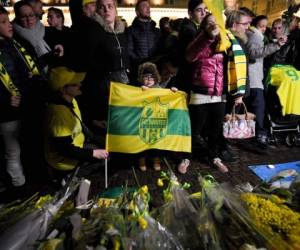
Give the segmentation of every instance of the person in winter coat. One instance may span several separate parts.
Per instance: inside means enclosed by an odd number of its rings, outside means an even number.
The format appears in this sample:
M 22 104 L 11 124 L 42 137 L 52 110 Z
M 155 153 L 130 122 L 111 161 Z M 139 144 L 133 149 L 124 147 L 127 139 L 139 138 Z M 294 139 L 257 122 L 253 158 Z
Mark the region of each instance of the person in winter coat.
M 177 75 L 177 84 L 180 90 L 182 90 L 188 93 L 190 92 L 191 72 L 191 68 L 190 64 L 186 61 L 185 54 L 186 50 L 188 46 L 193 40 L 196 36 L 199 31 L 200 25 L 203 19 L 207 15 L 207 10 L 206 6 L 202 0 L 189 0 L 188 5 L 188 12 L 189 18 L 184 18 L 181 25 L 178 36 L 178 63 L 179 67 Z
M 121 82 L 126 84 L 129 83 L 128 75 L 129 69 L 129 58 L 127 52 L 127 37 L 125 33 L 125 24 L 117 16 L 116 2 L 113 0 L 97 0 L 97 13 L 93 16 L 93 20 L 98 24 L 93 26 L 93 28 L 88 30 L 86 34 L 87 45 L 86 50 L 86 54 L 87 74 L 82 87 L 83 94 L 80 103 L 83 114 L 83 118 L 91 128 L 100 129 L 104 127 L 107 120 L 109 90 L 111 81 Z
M 81 113 L 75 98 L 76 97 L 81 94 L 81 81 L 85 78 L 85 73 L 78 73 L 66 67 L 55 67 L 50 70 L 48 83 L 49 89 L 53 94 L 49 100 L 45 114 L 45 155 L 47 162 L 54 170 L 55 177 L 62 178 L 74 171 L 77 167 L 81 167 L 79 171 L 82 175 L 88 174 L 90 168 L 97 168 L 103 165 L 101 160 L 108 158 L 108 153 L 105 149 L 100 149 L 98 144 L 92 148 L 86 147 L 86 140 L 94 138 L 88 138 L 89 134 L 81 118 Z
M 218 168 L 221 172 L 225 173 L 228 172 L 228 168 L 222 162 L 218 155 L 221 145 L 221 140 L 223 132 L 223 122 L 225 111 L 225 94 L 227 91 L 224 87 L 226 68 L 224 68 L 225 63 L 225 54 L 216 50 L 220 41 L 220 32 L 216 22 L 215 17 L 211 15 L 207 15 L 203 20 L 201 24 L 202 31 L 199 34 L 187 48 L 186 57 L 187 61 L 192 63 L 192 81 L 190 103 L 190 108 L 192 128 L 192 135 L 199 135 L 203 137 L 205 128 L 209 131 L 205 131 L 208 135 L 207 148 L 207 154 L 209 163 Z M 244 92 L 244 82 L 242 87 L 237 85 L 233 94 L 241 97 L 235 98 L 235 103 L 240 103 Z M 246 64 L 244 67 L 243 71 L 246 71 Z M 240 45 L 235 44 L 235 48 Z M 226 60 L 230 61 L 227 57 Z M 242 51 L 240 47 L 240 52 Z
M 299 27 L 300 19 L 300 6 L 298 6 L 298 10 L 294 13 L 292 15 L 292 19 L 290 23 L 289 24 L 289 33 L 287 43 L 280 48 L 280 50 L 275 53 L 270 57 L 268 66 L 272 67 L 270 66 L 277 64 L 285 64 L 292 65 L 298 70 L 300 70 L 300 31 Z
M 148 62 L 144 62 L 146 63 L 141 64 L 138 69 L 138 81 L 140 84 L 142 89 L 145 91 L 150 88 L 160 88 L 160 84 L 159 84 L 161 79 L 155 64 Z M 148 150 L 138 154 L 139 156 L 138 162 L 139 168 L 142 172 L 147 170 L 146 164 L 146 160 L 147 158 L 151 158 L 153 164 L 153 168 L 156 172 L 161 170 L 161 166 L 160 151 L 158 150 Z
M 0 134 L 4 142 L 4 148 L 6 163 L 6 170 L 11 178 L 12 186 L 17 187 L 23 186 L 25 182 L 25 178 L 21 161 L 21 148 L 19 138 L 21 127 L 21 121 L 28 95 L 29 90 L 29 83 L 33 75 L 38 75 L 39 72 L 33 60 L 22 46 L 13 39 L 13 30 L 12 25 L 9 20 L 8 13 L 1 5 L 0 8 Z
M 130 57 L 132 69 L 132 79 L 136 82 L 137 73 L 137 69 L 140 64 L 144 62 L 152 59 L 156 55 L 160 36 L 160 32 L 158 28 L 156 28 L 156 23 L 151 19 L 150 12 L 150 5 L 148 0 L 139 0 L 135 7 L 136 15 L 137 15 L 132 24 L 128 29 L 128 52 Z
M 247 38 L 246 49 L 249 60 L 248 69 L 248 73 L 250 90 L 249 95 L 245 100 L 248 108 L 250 112 L 253 112 L 256 116 L 256 138 L 258 145 L 264 150 L 267 146 L 267 132 L 264 127 L 265 107 L 264 87 L 263 82 L 264 76 L 263 69 L 263 65 L 264 57 L 270 55 L 279 50 L 281 46 L 285 44 L 286 40 L 286 36 L 280 37 L 276 43 L 264 44 L 264 31 L 266 30 L 267 22 L 267 16 L 257 16 L 253 21 L 254 26 L 246 31 Z
M 49 25 L 48 27 L 45 27 L 45 36 L 44 38 L 46 42 L 50 47 L 52 51 L 55 51 L 55 47 L 57 44 L 61 44 L 63 46 L 64 50 L 64 55 L 61 59 L 59 63 L 61 65 L 65 65 L 67 58 L 70 54 L 71 53 L 70 48 L 71 39 L 70 29 L 69 27 L 64 25 L 64 15 L 61 9 L 53 7 L 50 7 L 47 11 L 47 21 Z
M 14 34 L 16 35 L 16 40 L 23 44 L 24 40 L 29 46 L 26 48 L 32 57 L 36 57 L 40 66 L 46 74 L 49 64 L 54 65 L 57 58 L 63 56 L 64 52 L 63 46 L 59 44 L 55 45 L 53 53 L 49 45 L 44 39 L 45 35 L 45 26 L 41 22 L 36 16 L 31 6 L 23 0 L 22 0 L 14 4 L 14 9 L 16 17 L 13 23 Z
M 67 65 L 75 71 L 82 72 L 87 72 L 90 67 L 89 62 L 89 52 L 90 44 L 89 46 L 90 41 L 89 40 L 93 32 L 98 33 L 96 32 L 100 29 L 99 25 L 93 18 L 96 12 L 96 0 L 82 0 L 82 13 L 76 18 L 76 22 L 72 22 L 70 33 L 71 33 L 71 37 L 70 41 L 76 40 L 76 43 L 70 43 L 70 51 L 74 52 L 67 56 L 68 58 Z
M 138 71 L 138 82 L 140 83 L 142 90 L 146 91 L 150 88 L 164 88 L 160 85 L 161 77 L 155 64 L 149 62 L 145 62 L 139 66 Z M 139 167 L 141 171 L 147 171 L 146 162 L 146 158 L 151 158 L 153 165 L 154 171 L 160 171 L 161 169 L 160 162 L 161 164 L 161 150 L 153 149 L 142 152 L 138 154 L 139 159 L 138 160 Z M 185 174 L 190 163 L 190 160 L 183 157 L 187 157 L 187 154 L 180 154 L 179 152 L 180 157 L 174 157 L 179 159 L 179 163 L 177 169 L 180 174 Z M 176 87 L 171 87 L 170 85 L 170 90 L 174 92 L 178 90 Z M 178 151 L 177 154 L 178 156 Z

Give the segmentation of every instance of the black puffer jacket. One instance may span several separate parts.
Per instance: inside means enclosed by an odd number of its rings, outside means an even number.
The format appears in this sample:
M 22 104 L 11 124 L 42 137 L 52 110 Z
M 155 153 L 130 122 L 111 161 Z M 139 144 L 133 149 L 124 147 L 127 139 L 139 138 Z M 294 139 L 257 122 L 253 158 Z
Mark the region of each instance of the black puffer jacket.
M 158 47 L 158 42 L 160 37 L 160 33 L 159 29 L 155 27 L 156 23 L 152 20 L 146 21 L 142 21 L 136 17 L 131 25 L 128 29 L 128 43 L 129 55 L 131 60 L 134 65 L 138 65 L 147 60 L 148 60 L 155 55 Z

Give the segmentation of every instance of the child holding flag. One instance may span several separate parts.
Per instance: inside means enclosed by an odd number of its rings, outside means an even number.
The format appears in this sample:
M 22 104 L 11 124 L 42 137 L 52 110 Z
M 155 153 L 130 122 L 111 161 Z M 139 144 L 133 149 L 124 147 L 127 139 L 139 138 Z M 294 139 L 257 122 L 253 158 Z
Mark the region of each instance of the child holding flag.
M 138 82 L 140 83 L 143 90 L 146 90 L 150 88 L 161 88 L 160 83 L 161 78 L 157 69 L 156 65 L 150 62 L 145 62 L 139 66 L 138 73 Z M 160 151 L 158 150 L 151 150 L 149 151 L 145 151 L 139 154 L 139 167 L 141 171 L 145 171 L 147 170 L 146 163 L 146 157 L 148 157 L 152 158 L 153 163 L 153 167 L 155 171 L 159 171 L 161 170 L 161 166 Z M 178 171 L 183 174 L 187 172 L 187 168 L 191 162 L 187 159 L 183 159 L 180 163 L 178 167 Z M 178 90 L 176 87 L 171 87 L 171 91 L 175 92 Z

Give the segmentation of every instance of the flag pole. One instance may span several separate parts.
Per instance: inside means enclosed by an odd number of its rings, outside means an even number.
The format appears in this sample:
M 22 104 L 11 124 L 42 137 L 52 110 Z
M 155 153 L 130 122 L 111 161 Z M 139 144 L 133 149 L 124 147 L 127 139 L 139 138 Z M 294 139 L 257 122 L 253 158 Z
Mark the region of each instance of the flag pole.
M 105 189 L 109 188 L 108 187 L 108 170 L 107 165 L 108 161 L 106 157 L 105 162 Z

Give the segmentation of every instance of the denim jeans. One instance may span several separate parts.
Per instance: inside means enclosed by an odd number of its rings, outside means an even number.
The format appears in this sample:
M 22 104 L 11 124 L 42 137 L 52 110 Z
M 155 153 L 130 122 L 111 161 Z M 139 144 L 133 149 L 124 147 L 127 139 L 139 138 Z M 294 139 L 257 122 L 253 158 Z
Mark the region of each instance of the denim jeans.
M 264 91 L 263 89 L 255 88 L 251 88 L 249 97 L 246 98 L 246 103 L 248 110 L 256 115 L 256 127 L 255 125 L 256 131 L 256 137 L 259 136 L 266 136 L 267 132 L 267 131 L 264 126 L 265 110 L 265 102 Z
M 0 123 L 0 133 L 3 138 L 4 144 L 4 148 L 6 163 L 6 170 L 10 176 L 12 180 L 12 185 L 15 186 L 22 186 L 25 182 L 25 177 L 23 173 L 23 169 L 20 156 L 21 154 L 19 139 L 20 125 L 20 121 L 11 121 L 9 122 L 4 122 Z

